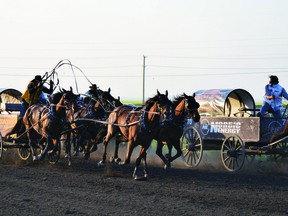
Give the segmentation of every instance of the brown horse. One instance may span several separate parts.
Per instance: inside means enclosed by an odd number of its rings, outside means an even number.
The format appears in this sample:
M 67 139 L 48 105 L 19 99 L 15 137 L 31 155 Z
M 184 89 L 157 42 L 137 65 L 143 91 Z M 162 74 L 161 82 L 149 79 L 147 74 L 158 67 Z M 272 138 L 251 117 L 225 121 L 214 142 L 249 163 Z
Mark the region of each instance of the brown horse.
M 124 142 L 128 142 L 126 154 L 124 162 L 119 162 L 120 166 L 121 165 L 129 164 L 133 150 L 136 146 L 140 145 L 140 150 L 138 156 L 136 160 L 134 172 L 132 177 L 135 179 L 138 179 L 137 172 L 142 159 L 143 159 L 144 163 L 144 179 L 148 176 L 147 164 L 146 159 L 146 151 L 149 147 L 153 139 L 158 132 L 162 120 L 167 118 L 171 111 L 172 107 L 172 102 L 168 98 L 168 91 L 166 91 L 166 94 L 161 94 L 157 90 L 157 94 L 153 97 L 146 101 L 144 107 L 135 110 L 135 107 L 127 105 L 123 105 L 117 108 L 109 115 L 108 122 L 107 134 L 103 142 L 104 147 L 104 151 L 102 161 L 99 162 L 100 165 L 106 162 L 106 158 L 107 150 L 107 146 L 111 138 L 117 135 L 116 138 L 116 143 Z
M 161 158 L 165 165 L 165 169 L 171 167 L 171 162 L 181 156 L 182 152 L 180 144 L 180 140 L 187 118 L 187 117 L 192 118 L 194 122 L 199 122 L 200 118 L 199 111 L 198 113 L 199 103 L 195 99 L 195 93 L 193 96 L 189 96 L 184 93 L 184 94 L 175 98 L 172 103 L 173 111 L 172 109 L 173 116 L 170 121 L 166 121 L 164 125 L 161 126 L 159 132 L 156 137 L 157 145 L 156 154 Z M 164 144 L 167 144 L 168 150 L 168 155 L 164 156 L 162 152 Z M 173 146 L 177 150 L 176 154 L 172 157 L 171 156 Z
M 288 119 L 286 119 L 286 123 L 282 130 L 279 132 L 278 132 L 271 137 L 270 142 L 271 143 L 275 142 L 287 136 L 288 136 Z
M 28 108 L 23 118 L 23 122 L 27 132 L 27 136 L 29 141 L 29 145 L 33 156 L 33 160 L 44 160 L 45 156 L 49 150 L 53 150 L 53 146 L 58 143 L 62 132 L 65 125 L 67 123 L 66 110 L 71 108 L 76 105 L 78 95 L 73 94 L 72 87 L 69 91 L 63 90 L 58 93 L 52 95 L 51 98 L 52 105 L 51 103 L 49 107 L 47 107 L 41 104 L 35 104 Z M 47 144 L 45 145 L 44 149 L 40 155 L 36 155 L 35 149 L 37 148 L 37 141 L 42 142 L 46 141 Z M 58 102 L 59 95 L 61 96 Z
M 73 126 L 78 128 L 72 132 L 74 148 L 74 156 L 77 156 L 79 153 L 79 149 L 83 150 L 84 158 L 87 159 L 90 157 L 90 153 L 97 150 L 97 144 L 102 143 L 103 139 L 107 132 L 107 126 L 99 121 L 105 121 L 112 110 L 117 106 L 122 105 L 119 99 L 114 98 L 110 93 L 111 91 L 110 87 L 107 91 L 103 91 L 97 88 L 94 84 L 90 89 L 89 93 L 84 100 L 84 104 L 81 105 L 77 112 L 72 115 L 69 114 L 69 119 L 73 121 Z

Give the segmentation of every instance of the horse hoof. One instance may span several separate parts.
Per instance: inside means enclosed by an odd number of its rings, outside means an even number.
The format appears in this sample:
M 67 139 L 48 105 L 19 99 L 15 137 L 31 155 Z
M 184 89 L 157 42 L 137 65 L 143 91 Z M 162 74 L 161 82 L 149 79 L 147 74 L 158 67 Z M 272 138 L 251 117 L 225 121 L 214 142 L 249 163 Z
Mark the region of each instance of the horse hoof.
M 118 161 L 118 165 L 123 166 L 125 165 L 125 162 L 120 161 L 119 163 Z
M 107 165 L 102 161 L 101 161 L 97 163 L 98 167 L 105 167 Z
M 114 162 L 119 164 L 121 162 L 121 158 L 116 158 L 115 157 Z
M 41 155 L 36 155 L 38 156 L 33 156 L 33 161 L 40 161 L 44 160 L 44 157 Z
M 75 156 L 75 157 L 79 155 L 79 152 L 75 152 L 74 151 L 73 156 Z
M 165 164 L 164 166 L 164 170 L 166 170 L 166 171 L 170 170 L 171 166 L 171 164 Z
M 54 153 L 54 150 L 49 150 L 47 153 L 50 155 Z
M 145 175 L 142 177 L 134 176 L 134 180 L 139 181 L 146 181 L 148 179 L 147 175 Z

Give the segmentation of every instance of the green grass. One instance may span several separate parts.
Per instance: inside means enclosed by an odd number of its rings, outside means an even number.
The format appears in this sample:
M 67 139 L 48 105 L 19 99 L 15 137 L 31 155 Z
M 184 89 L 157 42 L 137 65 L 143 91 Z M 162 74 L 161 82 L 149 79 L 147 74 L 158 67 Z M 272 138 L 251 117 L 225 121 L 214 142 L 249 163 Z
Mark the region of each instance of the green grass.
M 142 102 L 142 101 L 135 100 L 131 100 L 127 101 L 123 100 L 125 101 L 120 101 L 124 104 L 133 104 L 137 106 L 143 105 Z

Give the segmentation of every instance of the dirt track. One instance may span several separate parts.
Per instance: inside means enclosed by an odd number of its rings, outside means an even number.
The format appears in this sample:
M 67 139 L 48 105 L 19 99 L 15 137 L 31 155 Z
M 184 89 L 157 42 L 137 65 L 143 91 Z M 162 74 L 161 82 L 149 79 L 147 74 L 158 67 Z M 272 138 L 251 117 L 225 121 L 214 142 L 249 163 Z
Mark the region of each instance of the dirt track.
M 161 166 L 154 164 L 152 160 L 148 160 L 150 169 L 150 175 L 148 181 L 134 181 L 131 177 L 133 166 L 120 167 L 115 165 L 104 168 L 97 168 L 95 158 L 85 161 L 81 158 L 75 159 L 72 167 L 68 167 L 64 160 L 55 165 L 49 165 L 47 161 L 37 163 L 21 161 L 16 153 L 10 150 L 5 152 L 0 163 L 0 172 L 1 176 L 0 185 L 1 200 L 0 205 L 0 215 L 288 215 L 288 182 L 287 167 L 282 171 L 271 169 L 274 165 L 262 165 L 261 170 L 255 167 L 241 170 L 237 173 L 229 173 L 217 167 L 207 163 L 196 169 L 191 169 L 182 167 L 174 168 L 169 172 L 165 172 Z

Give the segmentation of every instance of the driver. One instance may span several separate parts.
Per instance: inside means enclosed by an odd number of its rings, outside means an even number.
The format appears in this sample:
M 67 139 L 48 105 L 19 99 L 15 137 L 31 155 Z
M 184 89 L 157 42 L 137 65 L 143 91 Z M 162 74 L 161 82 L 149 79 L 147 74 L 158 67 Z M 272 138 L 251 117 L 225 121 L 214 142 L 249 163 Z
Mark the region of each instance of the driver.
M 46 100 L 44 93 L 51 94 L 52 94 L 53 90 L 54 83 L 51 79 L 50 82 L 50 89 L 49 89 L 43 85 L 43 81 L 41 75 L 36 75 L 33 80 L 30 81 L 25 91 L 21 97 L 22 99 L 22 103 L 19 117 L 23 117 L 25 113 L 29 106 L 39 103 L 46 104 L 47 101 Z
M 268 112 L 273 114 L 274 118 L 281 118 L 281 111 L 280 109 L 282 105 L 282 97 L 283 97 L 288 100 L 288 95 L 285 89 L 279 84 L 279 80 L 277 76 L 273 75 L 270 75 L 272 76 L 269 76 L 270 80 L 268 85 L 266 85 L 265 89 L 265 93 L 262 107 L 261 108 L 259 114 L 258 112 L 258 116 L 263 116 Z

